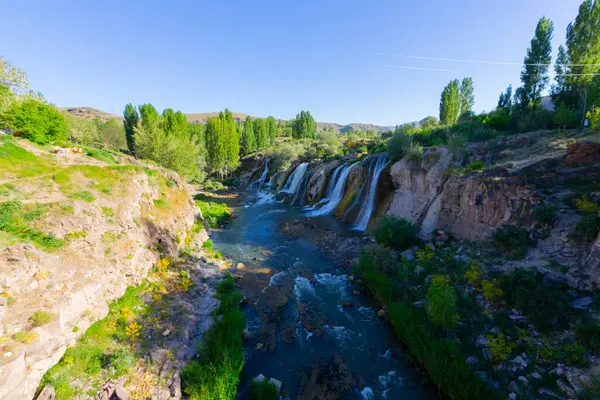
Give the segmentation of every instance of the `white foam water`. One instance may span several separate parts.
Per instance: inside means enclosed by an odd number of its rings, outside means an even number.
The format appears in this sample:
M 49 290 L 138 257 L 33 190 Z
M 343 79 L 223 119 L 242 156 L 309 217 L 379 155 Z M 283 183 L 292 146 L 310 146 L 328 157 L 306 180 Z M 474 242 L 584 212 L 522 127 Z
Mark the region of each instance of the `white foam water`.
M 370 171 L 369 175 L 371 179 L 370 180 L 367 194 L 363 201 L 363 203 L 358 216 L 356 219 L 354 229 L 360 231 L 365 231 L 371 218 L 375 205 L 379 176 L 388 163 L 389 159 L 387 154 L 377 156 L 376 159 L 370 160 Z
M 321 274 L 314 274 L 315 279 L 319 284 L 332 289 L 338 292 L 341 296 L 343 298 L 347 296 L 347 290 L 349 285 L 348 276 L 346 275 L 335 275 L 328 273 L 323 273 Z
M 330 193 L 327 196 L 314 206 L 316 209 L 318 204 L 323 204 L 322 206 L 309 214 L 309 216 L 317 216 L 330 214 L 334 212 L 343 198 L 345 185 L 349 174 L 351 171 L 357 164 L 342 166 L 337 168 L 333 175 L 329 185 L 334 182 L 333 186 Z M 338 169 L 343 167 L 337 175 Z M 328 191 L 330 190 L 328 186 Z
M 324 328 L 327 335 L 332 337 L 337 343 L 343 343 L 352 340 L 356 334 L 355 332 L 343 326 L 337 326 L 323 325 Z
M 255 181 L 251 183 L 248 187 L 249 189 L 258 188 L 266 182 L 266 177 L 268 173 L 268 166 L 269 160 L 267 159 L 265 163 L 265 167 L 260 177 Z
M 297 299 L 301 299 L 307 294 L 317 297 L 316 296 L 315 290 L 310 281 L 303 277 L 299 276 L 295 278 L 295 283 L 294 287 L 293 292 Z
M 391 360 L 392 358 L 391 350 L 389 348 L 383 355 L 379 355 L 379 357 L 385 358 L 387 360 Z
M 363 400 L 374 400 L 374 394 L 373 390 L 369 387 L 366 387 L 360 392 Z
M 280 191 L 280 193 L 294 194 L 296 191 L 300 182 L 304 175 L 309 164 L 305 162 L 298 165 L 288 179 L 283 187 Z

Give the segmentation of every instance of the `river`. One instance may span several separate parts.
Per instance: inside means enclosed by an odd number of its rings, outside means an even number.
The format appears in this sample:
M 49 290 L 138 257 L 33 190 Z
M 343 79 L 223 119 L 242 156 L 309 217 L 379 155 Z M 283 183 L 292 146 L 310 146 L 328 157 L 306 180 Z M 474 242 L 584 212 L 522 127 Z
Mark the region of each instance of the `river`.
M 377 309 L 359 287 L 352 282 L 348 271 L 340 268 L 309 240 L 284 234 L 277 228 L 281 222 L 307 216 L 301 208 L 268 201 L 253 202 L 253 196 L 242 193 L 237 199 L 229 201 L 238 216 L 223 229 L 212 232 L 212 240 L 216 249 L 235 263 L 245 264 L 240 280 L 241 289 L 249 299 L 246 314 L 248 322 L 248 338 L 246 342 L 246 361 L 239 388 L 239 398 L 247 399 L 247 388 L 251 379 L 261 373 L 268 378 L 274 378 L 282 382 L 285 396 L 295 399 L 304 389 L 304 398 L 311 393 L 326 393 L 314 388 L 315 384 L 336 386 L 345 392 L 338 397 L 345 399 L 432 399 L 439 398 L 438 393 L 421 373 L 407 363 L 403 356 L 403 348 L 395 341 L 390 323 L 377 317 Z M 330 359 L 335 355 L 341 355 L 351 374 L 351 390 L 347 391 L 349 378 L 347 373 L 341 378 L 334 374 L 341 366 L 312 367 L 321 359 Z M 314 223 L 350 236 L 361 236 L 330 215 L 313 218 Z M 301 376 L 305 372 L 305 385 L 301 385 Z M 306 387 L 306 381 L 312 380 L 312 387 Z

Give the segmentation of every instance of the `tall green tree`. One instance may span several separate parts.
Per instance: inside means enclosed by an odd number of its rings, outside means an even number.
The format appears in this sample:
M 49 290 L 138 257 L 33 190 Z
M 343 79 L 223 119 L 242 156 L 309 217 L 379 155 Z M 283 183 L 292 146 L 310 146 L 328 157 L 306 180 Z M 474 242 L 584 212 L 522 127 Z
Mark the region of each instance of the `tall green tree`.
M 269 134 L 267 128 L 266 121 L 263 119 L 256 119 L 253 123 L 254 133 L 255 131 L 256 145 L 258 150 L 268 147 L 269 143 Z
M 52 106 L 35 100 L 26 100 L 17 105 L 13 111 L 12 126 L 16 131 L 22 133 L 24 137 L 35 143 L 43 144 L 47 144 L 55 140 L 64 138 L 67 132 L 67 126 L 63 115 Z
M 315 121 L 310 112 L 306 111 L 301 111 L 291 123 L 292 131 L 292 137 L 296 139 L 305 139 L 303 138 L 316 139 L 316 129 L 317 125 Z
M 541 107 L 541 93 L 548 84 L 549 80 L 548 72 L 551 61 L 551 55 L 552 49 L 551 42 L 554 30 L 554 25 L 552 21 L 546 17 L 542 17 L 539 21 L 536 27 L 535 34 L 526 53 L 523 69 L 521 73 L 521 79 L 523 86 L 517 90 L 517 95 L 519 100 L 519 104 L 524 108 L 536 109 Z
M 569 61 L 568 54 L 564 46 L 560 44 L 554 67 L 555 76 L 554 78 L 554 82 L 551 86 L 551 94 L 554 105 L 558 107 L 561 103 L 566 105 L 568 107 L 576 107 L 577 98 L 573 99 L 573 91 L 568 81 Z
M 443 89 L 440 104 L 440 122 L 445 125 L 450 125 L 455 124 L 459 116 L 461 105 L 461 99 L 459 85 L 460 87 L 459 80 L 456 79 L 452 81 Z
M 507 111 L 509 113 L 512 107 L 512 95 L 513 97 L 512 89 L 512 85 L 509 85 L 506 90 L 507 91 L 500 94 L 498 103 L 497 108 L 503 109 Z
M 241 144 L 242 149 L 244 155 L 250 154 L 256 150 L 256 138 L 254 133 L 253 122 L 252 117 L 247 116 L 245 120 L 242 133 Z
M 238 128 L 236 123 L 230 111 L 227 108 L 222 116 L 224 132 L 223 133 L 225 143 L 224 146 L 225 171 L 223 172 L 227 175 L 239 166 L 240 140 Z
M 174 112 L 175 111 L 169 108 L 164 110 L 161 118 L 162 126 L 166 134 L 170 134 L 178 136 L 185 135 L 189 132 L 187 119 L 184 114 L 180 111 Z
M 590 87 L 594 81 L 596 74 L 600 73 L 600 0 L 586 0 L 579 6 L 579 12 L 575 21 L 568 26 L 567 31 L 567 37 L 568 59 L 570 63 L 567 83 L 576 88 L 580 95 L 582 105 L 581 109 L 584 119 L 588 106 Z
M 275 142 L 275 138 L 277 137 L 277 128 L 276 123 L 274 117 L 271 116 L 266 119 L 266 126 L 269 142 L 270 146 L 271 145 Z
M 474 105 L 474 88 L 473 81 L 471 77 L 467 77 L 462 80 L 460 87 L 460 115 L 465 115 L 468 113 L 472 113 Z
M 125 106 L 124 114 L 124 121 L 123 121 L 128 149 L 133 153 L 135 144 L 134 143 L 134 129 L 138 124 L 140 117 L 136 108 L 130 103 Z
M 143 104 L 138 107 L 140 115 L 142 126 L 149 131 L 155 131 L 160 128 L 160 117 L 156 109 L 153 105 L 148 103 L 149 104 Z
M 222 133 L 223 131 L 223 120 L 219 117 L 213 117 L 208 120 L 206 124 L 205 141 L 206 139 L 206 153 L 207 165 L 210 173 L 216 174 L 220 174 L 223 169 L 225 164 L 224 155 L 224 142 Z

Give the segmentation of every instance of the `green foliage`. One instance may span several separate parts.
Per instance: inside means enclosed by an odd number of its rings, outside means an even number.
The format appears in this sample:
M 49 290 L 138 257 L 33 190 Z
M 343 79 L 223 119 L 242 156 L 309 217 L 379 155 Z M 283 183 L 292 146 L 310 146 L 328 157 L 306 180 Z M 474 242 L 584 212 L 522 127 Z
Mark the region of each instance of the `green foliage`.
M 587 348 L 591 351 L 595 353 L 596 355 L 600 354 L 600 327 L 595 321 L 590 321 L 590 322 L 578 324 L 575 328 L 575 333 L 578 340 L 580 342 Z
M 531 272 L 520 269 L 515 271 L 510 275 L 502 278 L 500 286 L 504 292 L 504 296 L 510 308 L 515 308 L 527 315 L 536 327 L 544 332 L 567 327 L 569 322 L 569 318 L 573 316 L 573 312 L 569 308 L 568 304 L 570 300 L 567 287 L 562 284 L 546 281 L 541 273 Z
M 535 208 L 534 215 L 535 219 L 545 225 L 552 226 L 556 223 L 557 219 L 556 213 L 558 209 L 554 205 L 547 203 L 543 203 Z
M 34 327 L 37 327 L 45 325 L 50 322 L 54 319 L 54 315 L 46 311 L 42 310 L 38 310 L 33 314 L 29 317 L 29 322 L 31 322 Z
M 450 152 L 457 158 L 463 158 L 466 153 L 466 138 L 462 135 L 458 134 L 454 134 L 449 137 L 447 143 L 447 147 Z
M 422 309 L 414 307 L 411 302 L 400 300 L 394 296 L 396 283 L 388 276 L 376 273 L 368 264 L 361 265 L 359 261 L 359 271 L 365 283 L 376 298 L 380 302 L 386 307 L 388 317 L 392 324 L 397 337 L 407 346 L 408 351 L 428 372 L 431 379 L 440 389 L 444 393 L 451 398 L 468 400 L 491 399 L 500 398 L 497 394 L 482 381 L 465 362 L 464 356 L 454 341 L 440 336 L 436 327 L 429 321 L 427 316 Z
M 499 287 L 499 280 L 495 279 L 491 281 L 489 280 L 482 280 L 481 284 L 484 298 L 491 302 L 497 302 L 502 298 L 503 292 Z
M 80 191 L 73 193 L 70 197 L 74 199 L 77 199 L 82 200 L 86 202 L 91 202 L 95 200 L 95 198 L 93 194 L 88 191 Z
M 239 165 L 240 139 L 240 135 L 236 124 L 231 113 L 226 108 L 225 113 L 221 112 L 218 117 L 211 118 L 207 121 L 205 137 L 206 139 L 206 151 L 207 163 L 209 171 L 216 174 L 225 175 L 234 170 Z
M 64 117 L 52 106 L 33 100 L 26 100 L 16 106 L 13 111 L 12 126 L 16 131 L 22 133 L 24 137 L 36 143 L 45 144 L 64 138 L 67 131 L 67 129 Z
M 512 85 L 508 85 L 506 92 L 504 92 L 500 94 L 498 103 L 497 107 L 498 109 L 502 109 L 507 113 L 509 113 L 512 107 L 512 97 L 513 97 L 512 93 L 513 89 L 512 90 Z
M 253 122 L 252 118 L 248 115 L 244 123 L 241 140 L 241 146 L 243 154 L 247 155 L 254 152 L 257 148 L 256 141 L 256 137 L 254 133 Z
M 276 385 L 271 383 L 265 379 L 261 381 L 252 380 L 249 386 L 249 396 L 251 400 L 273 400 L 277 399 L 278 391 Z
M 588 119 L 589 125 L 592 130 L 596 131 L 600 131 L 600 107 L 596 107 L 592 112 L 589 112 L 585 115 Z
M 456 311 L 456 303 L 457 299 L 454 289 L 450 284 L 451 283 L 448 277 L 441 275 L 436 275 L 432 277 L 431 283 L 427 291 L 427 313 L 430 321 L 437 325 L 441 326 L 448 329 L 455 326 L 459 319 L 458 313 Z
M 231 276 L 227 276 L 217 288 L 217 296 L 220 300 L 220 304 L 214 315 L 220 317 L 206 334 L 197 357 L 186 366 L 181 375 L 183 388 L 192 400 L 204 399 L 209 400 L 227 400 L 235 398 L 240 374 L 244 360 L 244 351 L 242 339 L 242 333 L 245 327 L 245 319 L 239 307 L 242 296 L 235 288 Z
M 564 103 L 560 103 L 556 110 L 553 122 L 558 126 L 563 129 L 570 128 L 577 126 L 577 112 L 574 110 L 566 107 Z
M 481 160 L 476 160 L 478 161 L 473 161 L 466 166 L 466 167 L 454 170 L 453 173 L 458 175 L 465 174 L 478 171 L 485 169 L 485 162 Z
M 471 77 L 466 77 L 461 81 L 460 90 L 460 115 L 462 116 L 467 115 L 472 112 L 474 104 L 474 88 L 473 81 Z
M 198 206 L 202 214 L 203 218 L 207 223 L 210 228 L 218 228 L 230 221 L 231 217 L 232 211 L 225 203 L 213 201 L 207 201 L 207 197 L 201 194 L 195 196 L 197 206 Z
M 530 111 L 525 111 L 521 114 L 517 113 L 513 113 L 515 118 L 517 118 L 517 124 L 516 122 L 518 132 L 529 132 L 542 129 L 548 129 L 552 128 L 554 121 L 554 113 L 548 110 L 542 109 L 534 109 Z
M 393 276 L 397 275 L 399 266 L 393 253 L 390 249 L 375 245 L 370 245 L 362 249 L 359 259 L 359 268 L 364 269 L 371 269 L 377 273 L 387 276 Z
M 591 242 L 595 240 L 597 236 L 600 231 L 600 217 L 596 215 L 592 214 L 588 214 L 583 216 L 578 222 L 576 226 L 576 231 L 584 237 L 587 240 Z
M 421 163 L 423 159 L 423 155 L 424 151 L 423 146 L 421 146 L 421 145 L 417 143 L 412 145 L 411 144 L 407 158 L 409 162 L 416 163 Z
M 314 119 L 308 111 L 301 111 L 292 122 L 292 137 L 296 139 L 306 139 L 304 138 L 312 139 L 316 139 L 316 123 Z
M 120 162 L 120 160 L 111 153 L 105 150 L 102 150 L 93 148 L 90 148 L 86 149 L 86 155 L 87 155 L 94 158 L 111 164 L 116 164 Z
M 213 244 L 212 240 L 208 239 L 202 244 L 202 248 L 209 250 L 209 251 L 213 249 Z
M 124 115 L 124 121 L 123 121 L 126 137 L 127 146 L 130 151 L 134 153 L 135 147 L 134 134 L 134 130 L 138 125 L 140 118 L 137 109 L 130 103 L 126 105 L 123 115 Z
M 266 123 L 264 119 L 256 119 L 253 123 L 254 134 L 255 136 L 256 147 L 258 150 L 266 148 L 269 144 L 269 134 Z
M 33 228 L 29 223 L 42 213 L 36 208 L 31 210 L 30 206 L 23 206 L 18 200 L 6 201 L 0 204 L 0 230 L 8 233 L 20 240 L 26 242 L 31 242 L 42 249 L 49 250 L 56 249 L 64 246 L 65 241 L 57 238 L 52 235 L 48 235 Z
M 440 122 L 445 125 L 452 125 L 456 123 L 460 114 L 461 106 L 460 85 L 459 80 L 455 79 L 448 84 L 444 89 L 441 96 L 440 107 Z
M 398 129 L 397 128 L 394 134 L 388 141 L 387 144 L 387 151 L 391 156 L 393 161 L 397 161 L 403 158 L 407 153 L 410 149 L 412 142 L 411 137 L 407 134 Z
M 497 337 L 491 336 L 487 336 L 490 341 L 488 347 L 493 357 L 493 361 L 506 361 L 511 356 L 514 351 L 516 347 L 516 342 L 506 339 L 503 333 L 498 333 Z
M 554 28 L 553 22 L 546 17 L 542 17 L 539 21 L 536 28 L 534 37 L 527 51 L 521 76 L 523 86 L 517 90 L 516 95 L 522 107 L 535 109 L 541 107 L 541 93 L 549 82 L 548 71 L 551 59 L 551 55 L 552 49 L 551 44 Z
M 409 220 L 388 215 L 384 215 L 378 221 L 374 231 L 374 236 L 377 242 L 382 245 L 400 251 L 404 250 L 420 242 L 417 236 L 419 232 L 419 228 Z
M 301 158 L 306 154 L 307 148 L 305 142 L 284 142 L 273 148 L 267 153 L 270 160 L 270 167 L 274 171 L 284 171 L 290 168 L 294 162 Z
M 497 108 L 497 109 L 487 114 L 483 114 L 481 117 L 482 124 L 487 128 L 503 131 L 509 129 L 511 120 L 510 116 L 510 112 L 503 108 Z
M 502 227 L 497 229 L 492 236 L 492 244 L 503 252 L 508 259 L 515 260 L 521 259 L 526 255 L 528 248 L 535 245 L 535 241 L 530 236 L 529 232 L 525 229 L 512 225 L 505 225 Z
M 326 131 L 321 131 L 317 136 L 316 141 L 312 142 L 310 147 L 308 147 L 306 153 L 306 157 L 310 159 L 330 158 L 341 154 L 341 143 L 339 139 L 335 133 Z

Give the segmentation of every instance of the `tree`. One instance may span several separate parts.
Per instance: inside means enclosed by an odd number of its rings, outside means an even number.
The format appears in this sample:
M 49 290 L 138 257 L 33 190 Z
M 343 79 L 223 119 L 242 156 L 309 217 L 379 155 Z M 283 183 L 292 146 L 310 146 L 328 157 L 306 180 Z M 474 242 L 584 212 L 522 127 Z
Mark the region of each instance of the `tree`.
M 240 140 L 238 128 L 230 111 L 226 109 L 224 114 L 222 114 L 224 131 L 223 132 L 224 142 L 225 175 L 232 171 L 239 166 Z
M 551 94 L 553 103 L 557 106 L 562 103 L 569 107 L 577 107 L 577 97 L 569 83 L 568 73 L 570 64 L 568 54 L 564 46 L 560 45 L 559 48 L 557 57 L 554 68 L 555 74 L 554 82 L 551 87 Z
M 266 127 L 268 135 L 269 141 L 270 146 L 274 143 L 275 139 L 277 136 L 277 128 L 274 117 L 271 116 L 266 119 Z
M 459 86 L 459 80 L 456 79 L 450 82 L 444 89 L 441 96 L 440 107 L 440 122 L 445 125 L 452 125 L 456 123 L 460 112 L 461 104 L 461 100 Z
M 244 155 L 250 154 L 256 150 L 256 138 L 254 133 L 253 122 L 252 118 L 249 116 L 247 116 L 243 128 L 241 141 L 241 145 Z
M 124 119 L 123 123 L 125 131 L 126 140 L 128 149 L 132 152 L 134 152 L 134 128 L 137 126 L 140 119 L 137 109 L 130 103 L 126 105 L 123 115 L 124 115 Z
M 551 44 L 554 28 L 553 22 L 546 17 L 542 17 L 537 24 L 534 37 L 531 41 L 530 47 L 527 50 L 523 68 L 521 74 L 522 88 L 517 89 L 520 105 L 525 108 L 540 108 L 541 104 L 541 93 L 549 82 L 548 71 L 551 60 L 551 55 L 552 49 Z
M 269 143 L 269 132 L 268 134 L 266 123 L 264 119 L 257 119 L 253 121 L 253 126 L 255 134 L 256 144 L 256 148 L 259 150 L 267 147 Z
M 222 119 L 218 117 L 208 119 L 206 126 L 206 131 L 205 135 L 207 156 L 207 163 L 210 173 L 220 173 L 224 166 L 224 146 L 221 133 L 223 131 L 222 126 Z
M 97 118 L 94 122 L 96 130 L 96 135 L 95 142 L 101 147 L 117 149 L 122 149 L 127 145 L 125 136 L 124 127 L 115 120 L 114 119 L 110 119 L 105 122 Z
M 17 91 L 28 87 L 28 78 L 25 72 L 22 70 L 13 66 L 10 62 L 6 61 L 3 57 L 0 56 L 0 86 L 8 89 L 12 91 Z
M 179 111 L 175 113 L 172 108 L 171 110 L 170 108 L 163 110 L 162 119 L 161 117 L 162 126 L 166 134 L 171 134 L 179 136 L 188 133 L 188 123 L 186 118 L 184 114 Z
M 160 118 L 156 109 L 152 104 L 144 104 L 139 106 L 139 111 L 141 119 L 141 122 L 144 128 L 150 131 L 153 131 L 160 128 Z
M 454 327 L 458 321 L 459 317 L 456 311 L 456 306 L 457 298 L 454 289 L 450 284 L 451 282 L 448 277 L 441 275 L 434 275 L 431 280 L 431 283 L 427 291 L 426 300 L 427 298 L 427 313 L 430 321 L 447 329 Z
M 306 111 L 301 111 L 292 122 L 292 137 L 296 139 L 305 139 L 303 138 L 316 139 L 316 123 L 310 112 Z
M 428 116 L 419 121 L 419 126 L 422 128 L 426 129 L 435 127 L 439 125 L 439 123 L 438 119 L 434 116 Z
M 569 108 L 563 103 L 561 102 L 558 106 L 555 113 L 554 119 L 554 123 L 563 129 L 565 129 L 570 126 L 577 122 L 577 116 L 575 111 Z
M 509 85 L 505 92 L 501 93 L 499 99 L 497 107 L 505 110 L 509 113 L 512 107 L 512 85 Z
M 65 121 L 64 116 L 52 106 L 33 100 L 27 100 L 15 106 L 13 113 L 12 126 L 17 132 L 24 134 L 23 136 L 33 142 L 40 144 L 46 144 L 64 137 L 67 131 L 67 127 Z
M 567 83 L 577 88 L 580 94 L 582 102 L 583 119 L 587 111 L 589 90 L 594 78 L 600 71 L 600 0 L 585 0 L 580 6 L 576 20 L 567 27 L 567 36 L 568 58 L 570 63 Z
M 465 115 L 472 112 L 474 104 L 474 88 L 473 81 L 471 77 L 467 77 L 462 80 L 460 88 L 460 115 Z

